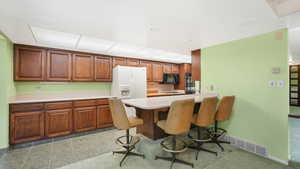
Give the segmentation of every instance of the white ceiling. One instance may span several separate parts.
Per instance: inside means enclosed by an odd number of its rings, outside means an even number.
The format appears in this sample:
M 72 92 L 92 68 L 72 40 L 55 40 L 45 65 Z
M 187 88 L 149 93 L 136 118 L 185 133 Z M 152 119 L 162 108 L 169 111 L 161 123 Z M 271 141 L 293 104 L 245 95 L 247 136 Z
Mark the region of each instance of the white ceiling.
M 273 11 L 265 0 L 108 0 L 87 0 L 83 1 L 65 0 L 20 0 L 1 0 L 0 13 L 0 30 L 6 34 L 13 42 L 32 45 L 48 46 L 53 47 L 61 42 L 51 44 L 44 41 L 37 40 L 33 34 L 34 28 L 41 29 L 45 29 L 57 35 L 66 34 L 75 35 L 68 38 L 76 38 L 80 36 L 76 44 L 76 50 L 100 52 L 98 51 L 103 51 L 107 53 L 132 57 L 141 57 L 170 59 L 176 62 L 189 61 L 188 57 L 182 60 L 174 58 L 184 57 L 190 54 L 191 50 L 210 46 L 216 44 L 259 34 L 286 27 L 295 27 L 300 26 L 300 18 L 299 14 L 294 14 L 287 17 L 278 17 Z M 75 43 L 73 41 L 67 44 L 59 45 L 62 48 L 74 48 L 67 45 Z M 95 45 L 95 43 L 101 43 L 101 45 Z M 59 42 L 61 40 L 53 38 Z

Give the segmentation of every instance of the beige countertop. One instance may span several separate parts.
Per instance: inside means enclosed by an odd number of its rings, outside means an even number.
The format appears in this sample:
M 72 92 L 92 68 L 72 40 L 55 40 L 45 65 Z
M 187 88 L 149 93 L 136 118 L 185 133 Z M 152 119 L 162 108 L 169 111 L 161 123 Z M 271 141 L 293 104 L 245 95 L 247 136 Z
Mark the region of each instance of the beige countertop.
M 96 93 L 73 93 L 53 94 L 25 94 L 14 96 L 9 99 L 9 104 L 29 103 L 40 102 L 49 102 L 62 101 L 77 100 L 96 99 L 108 98 L 113 97 L 109 94 L 111 93 L 104 93 L 98 92 L 100 93 L 94 92 Z
M 185 91 L 175 91 L 171 92 L 173 91 L 169 92 L 171 91 L 167 92 L 161 91 L 162 92 L 154 93 L 149 93 L 148 92 L 147 97 L 151 97 L 166 96 L 181 95 L 185 95 Z
M 179 100 L 190 99 L 194 98 L 197 103 L 201 102 L 205 97 L 214 97 L 219 95 L 217 94 L 209 93 L 211 94 L 200 94 L 196 95 L 196 94 L 187 95 L 171 96 L 153 97 L 149 98 L 131 99 L 123 100 L 123 103 L 130 106 L 136 107 L 142 109 L 150 110 L 163 108 L 170 107 L 171 103 L 174 101 Z

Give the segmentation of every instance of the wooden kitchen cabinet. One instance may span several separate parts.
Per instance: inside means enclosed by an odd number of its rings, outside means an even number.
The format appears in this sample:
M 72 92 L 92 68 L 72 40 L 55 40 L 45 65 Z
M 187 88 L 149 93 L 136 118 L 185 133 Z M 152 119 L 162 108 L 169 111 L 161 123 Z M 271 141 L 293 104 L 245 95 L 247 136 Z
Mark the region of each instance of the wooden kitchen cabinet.
M 127 58 L 127 66 L 140 66 L 140 60 L 138 59 Z
M 67 135 L 72 133 L 73 126 L 71 125 L 73 124 L 72 119 L 72 109 L 57 109 L 59 110 L 54 110 L 46 111 L 46 120 L 45 118 L 46 123 L 45 128 L 45 134 L 47 138 L 53 137 Z
M 86 131 L 93 130 L 97 128 L 97 107 L 95 106 L 93 107 L 87 107 L 75 108 L 73 114 L 74 112 L 74 131 L 77 132 L 81 132 Z
M 121 66 L 127 66 L 127 62 L 126 58 L 118 57 L 113 57 L 113 67 L 120 65 Z
M 95 71 L 94 73 L 95 77 L 95 81 L 101 81 L 108 82 L 112 81 L 112 62 L 111 57 L 103 56 L 95 56 Z
M 47 53 L 47 81 L 71 81 L 72 79 L 72 54 L 69 52 L 54 50 L 49 50 Z
M 19 46 L 15 46 L 14 61 L 14 77 L 16 81 L 44 81 L 45 79 L 45 69 L 44 69 L 46 61 L 46 50 L 42 48 L 33 47 L 18 45 Z
M 76 53 L 78 54 L 73 54 L 73 81 L 94 81 L 94 56 L 86 54 L 82 54 Z
M 97 128 L 111 127 L 113 124 L 113 122 L 110 109 L 109 105 L 102 105 L 97 107 Z
M 141 59 L 140 64 L 142 67 L 146 67 L 147 75 L 147 81 L 152 81 L 152 62 L 148 61 L 144 61 L 142 60 Z
M 179 65 L 175 64 L 172 64 L 171 69 L 172 69 L 172 73 L 175 74 L 179 74 Z
M 192 64 L 191 68 L 192 74 L 192 79 L 195 81 L 200 81 L 201 79 L 201 62 L 200 64 L 201 60 L 201 49 L 196 50 L 192 51 Z
M 165 63 L 163 66 L 163 73 L 172 73 L 172 64 Z
M 38 140 L 44 138 L 44 112 L 42 111 L 34 111 L 30 112 L 22 112 L 12 113 L 10 116 L 10 142 L 11 144 L 15 144 L 25 142 Z
M 155 61 L 152 65 L 152 73 L 153 71 L 152 76 L 153 79 L 151 79 L 155 82 L 162 82 L 163 80 L 163 65 L 160 63 L 155 63 Z

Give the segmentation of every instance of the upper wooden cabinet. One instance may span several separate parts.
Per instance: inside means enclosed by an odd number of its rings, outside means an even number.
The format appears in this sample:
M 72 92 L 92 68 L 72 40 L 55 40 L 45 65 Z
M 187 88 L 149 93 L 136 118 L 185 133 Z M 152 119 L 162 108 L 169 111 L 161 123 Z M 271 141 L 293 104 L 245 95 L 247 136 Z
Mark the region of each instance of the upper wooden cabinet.
M 113 67 L 114 67 L 118 65 L 123 66 L 127 66 L 127 59 L 125 58 L 117 57 L 113 57 Z
M 177 74 L 179 74 L 179 65 L 175 64 L 172 64 L 172 68 L 170 69 L 172 69 L 172 73 Z
M 192 51 L 192 71 L 191 69 L 192 73 L 192 79 L 195 81 L 200 81 L 201 79 L 201 62 L 200 64 L 201 58 L 201 49 L 196 50 Z
M 49 50 L 47 53 L 47 80 L 50 81 L 71 81 L 72 75 L 72 54 L 69 52 L 53 50 Z
M 153 71 L 152 75 L 153 79 L 151 79 L 155 82 L 162 82 L 163 80 L 163 65 L 160 63 L 155 63 L 155 61 L 152 65 L 152 73 Z
M 21 46 L 15 46 L 15 55 L 14 53 L 15 59 L 14 72 L 15 80 L 26 81 L 41 81 L 45 80 L 45 69 L 44 69 L 46 61 L 46 50 L 42 48 L 34 48 L 23 46 L 19 45 Z
M 86 54 L 73 54 L 73 81 L 94 81 L 94 56 Z
M 103 56 L 95 56 L 95 74 L 94 72 L 95 77 L 95 81 L 108 81 L 106 82 L 112 81 L 112 66 L 111 57 Z
M 140 60 L 138 59 L 127 58 L 127 65 L 130 66 L 140 66 Z
M 141 60 L 140 63 L 141 66 L 146 67 L 147 75 L 147 81 L 152 81 L 153 77 L 152 79 L 152 62 L 148 61 Z
M 165 63 L 163 66 L 163 73 L 172 73 L 172 64 Z

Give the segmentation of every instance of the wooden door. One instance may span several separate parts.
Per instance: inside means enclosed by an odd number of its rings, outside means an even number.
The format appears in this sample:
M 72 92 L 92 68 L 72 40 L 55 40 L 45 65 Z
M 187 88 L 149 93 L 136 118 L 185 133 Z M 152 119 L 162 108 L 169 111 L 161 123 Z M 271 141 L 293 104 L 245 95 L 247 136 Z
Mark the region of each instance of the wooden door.
M 46 114 L 46 122 L 45 131 L 46 137 L 53 137 L 67 135 L 72 133 L 73 126 L 72 123 L 72 109 L 58 109 L 60 110 L 55 110 L 47 111 Z
M 191 68 L 192 74 L 192 79 L 195 81 L 200 81 L 201 79 L 201 49 L 196 50 L 192 51 L 192 64 Z
M 163 80 L 163 65 L 160 63 L 153 63 L 152 66 L 152 70 L 153 74 L 152 72 L 153 77 L 153 81 L 158 82 L 162 82 Z
M 107 82 L 112 81 L 112 62 L 110 57 L 100 56 L 96 56 L 95 59 L 95 81 L 102 81 Z
M 94 60 L 92 55 L 82 54 L 74 54 L 73 57 L 73 69 L 72 67 L 73 75 L 73 81 L 94 81 Z
M 14 73 L 15 80 L 26 81 L 41 81 L 45 80 L 45 72 L 46 54 L 46 50 L 42 48 L 33 47 L 21 46 L 15 46 L 15 52 L 14 57 L 15 55 L 14 68 Z
M 179 65 L 175 64 L 172 64 L 172 73 L 177 74 L 179 74 Z
M 71 81 L 72 71 L 72 56 L 70 52 L 60 51 L 53 50 L 49 50 L 47 53 L 47 80 L 50 81 Z
M 140 61 L 140 65 L 144 67 L 146 67 L 147 75 L 147 81 L 152 81 L 152 62 L 148 61 Z
M 172 73 L 172 64 L 165 63 L 163 66 L 164 70 L 163 73 Z
M 113 124 L 112 118 L 110 110 L 109 105 L 101 105 L 103 106 L 98 106 L 97 111 L 97 128 L 101 128 L 108 127 L 112 126 Z
M 130 66 L 139 66 L 140 64 L 140 60 L 138 59 L 127 58 L 127 65 Z
M 127 62 L 126 58 L 118 57 L 113 57 L 113 67 L 114 67 L 118 65 L 123 66 L 127 66 Z
M 44 112 L 40 111 L 35 111 L 33 112 L 24 112 L 12 113 L 10 116 L 10 140 L 11 144 L 15 144 L 20 143 L 37 140 L 42 139 L 44 136 Z
M 84 107 L 82 108 L 75 108 L 74 111 L 74 131 L 76 132 L 80 132 L 92 130 L 96 129 L 97 125 L 97 108 L 95 107 Z

